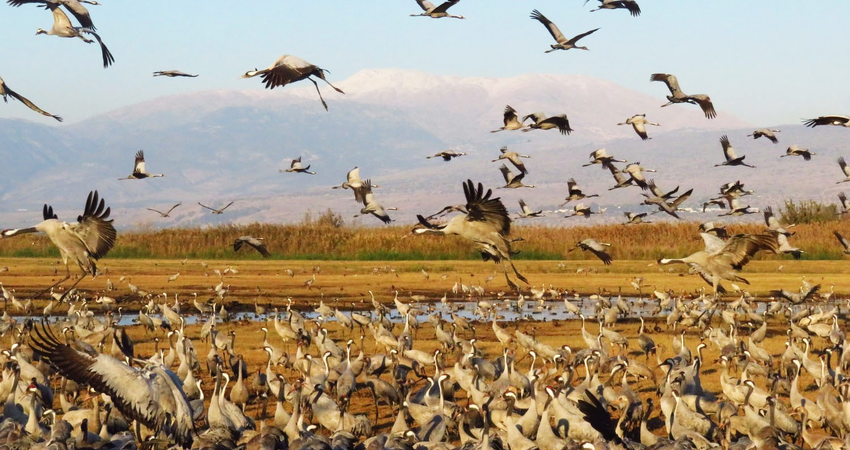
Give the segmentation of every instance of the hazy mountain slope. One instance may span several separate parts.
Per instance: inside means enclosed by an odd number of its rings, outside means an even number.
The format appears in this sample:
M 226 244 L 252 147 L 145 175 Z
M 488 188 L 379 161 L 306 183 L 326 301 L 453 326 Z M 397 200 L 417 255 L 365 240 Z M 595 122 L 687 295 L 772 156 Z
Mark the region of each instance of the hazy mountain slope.
M 742 179 L 763 198 L 754 198 L 753 207 L 791 197 L 830 200 L 839 187 L 833 183 L 841 177 L 834 161 L 848 130 L 783 127 L 779 146 L 745 137 L 753 128 L 718 106 L 719 119 L 707 121 L 695 105 L 663 107 L 665 87 L 659 82 L 657 98 L 640 94 L 603 80 L 567 75 L 527 75 L 504 79 L 440 76 L 418 72 L 383 69 L 362 71 L 339 83 L 345 95 L 323 88 L 330 110 L 325 113 L 311 83 L 273 90 L 213 91 L 169 96 L 134 105 L 69 126 L 45 126 L 23 121 L 0 121 L 0 181 L 4 227 L 37 221 L 42 202 L 54 204 L 64 219 L 77 216 L 89 189 L 99 189 L 112 207 L 119 226 L 193 224 L 263 221 L 286 222 L 300 220 L 305 210 L 319 211 L 329 207 L 351 216 L 359 210 L 350 191 L 329 189 L 345 180 L 345 173 L 357 164 L 363 176 L 381 185 L 375 192 L 382 204 L 401 208 L 391 214 L 403 222 L 412 222 L 415 214 L 462 202 L 461 181 L 469 177 L 495 189 L 502 182 L 495 159 L 502 144 L 531 155 L 526 182 L 538 187 L 500 193 L 512 211 L 521 196 L 534 208 L 555 209 L 566 194 L 566 180 L 574 176 L 588 191 L 602 194 L 595 203 L 609 209 L 599 220 L 622 220 L 616 206 L 632 209 L 643 199 L 636 188 L 608 192 L 611 175 L 597 167 L 581 168 L 591 150 L 604 146 L 615 155 L 660 171 L 652 175 L 660 185 L 695 189 L 692 206 L 711 196 L 722 182 Z M 575 132 L 565 137 L 553 131 L 488 133 L 501 125 L 501 112 L 508 103 L 524 114 L 536 111 L 568 115 Z M 718 138 L 728 133 L 736 150 L 759 169 L 712 167 L 723 160 Z M 166 173 L 164 178 L 135 181 L 117 181 L 131 172 L 134 152 L 144 148 L 150 173 Z M 663 124 L 649 129 L 652 140 L 643 143 L 629 127 L 615 125 L 635 113 L 646 113 L 649 119 Z M 810 147 L 819 154 L 808 164 L 797 158 L 778 158 L 791 142 Z M 317 175 L 277 173 L 298 155 Z M 450 147 L 469 153 L 456 161 L 426 160 L 425 156 Z M 144 207 L 167 207 L 179 200 L 185 204 L 170 219 L 160 220 Z M 221 217 L 202 211 L 196 201 L 220 207 L 233 199 L 237 202 Z M 374 218 L 363 218 L 362 223 L 378 223 Z M 547 221 L 560 224 L 553 213 Z

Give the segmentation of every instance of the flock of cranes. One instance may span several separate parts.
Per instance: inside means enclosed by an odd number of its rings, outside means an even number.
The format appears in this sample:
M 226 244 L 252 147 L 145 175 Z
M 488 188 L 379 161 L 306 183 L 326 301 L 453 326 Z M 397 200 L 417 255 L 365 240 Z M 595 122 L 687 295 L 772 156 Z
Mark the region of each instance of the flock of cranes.
M 749 284 L 740 271 L 759 251 L 800 257 L 804 251 L 791 244 L 793 224 L 782 224 L 769 207 L 764 209 L 765 232 L 729 236 L 722 226 L 708 221 L 699 226 L 704 249 L 680 258 L 661 258 L 658 265 L 685 264 L 711 286 L 714 296 L 680 297 L 661 289 L 644 299 L 640 280 L 633 280 L 641 304 L 651 303 L 656 317 L 663 312 L 670 334 L 670 353 L 650 336 L 641 316 L 637 355 L 629 353 L 629 338 L 614 329 L 621 320 L 633 318 L 636 301 L 602 294 L 589 300 L 599 327 L 596 335 L 585 327 L 584 301 L 553 288 L 529 290 L 542 310 L 547 296 L 581 319 L 582 348 L 538 340 L 534 327 L 517 322 L 513 334 L 498 323 L 500 307 L 482 298 L 477 304 L 478 324 L 439 304 L 451 321 L 438 314 L 427 315 L 434 339 L 422 338 L 415 305 L 396 298 L 390 303 L 373 299 L 370 315 L 315 305 L 316 319 L 307 320 L 289 304 L 284 312 L 255 304 L 255 316 L 266 321 L 247 325 L 265 334 L 261 348 L 237 347 L 235 328 L 225 331 L 228 314 L 223 306 L 230 290 L 222 277 L 211 303 L 193 300 L 203 321 L 198 341 L 192 341 L 179 300 L 145 293 L 126 281 L 131 294 L 144 301 L 138 320 L 144 332 L 167 338 L 168 349 L 142 355 L 110 310 L 102 319 L 89 310 L 90 303 L 106 310 L 121 302 L 98 292 L 89 300 L 76 288 L 85 275 L 98 276 L 97 263 L 114 247 L 117 237 L 110 210 L 97 191 L 92 191 L 75 223 L 61 221 L 48 204 L 42 208 L 43 221 L 31 227 L 3 230 L 2 239 L 42 231 L 58 249 L 67 274 L 34 298 L 50 292 L 71 278 L 70 263 L 76 263 L 82 274 L 45 308 L 44 316 L 68 303 L 68 314 L 54 324 L 29 320 L 18 323 L 4 312 L 0 334 L 10 334 L 12 345 L 0 353 L 3 366 L 0 394 L 6 397 L 0 429 L 0 444 L 10 448 L 161 448 L 359 450 L 610 450 L 681 450 L 722 448 L 788 450 L 802 446 L 816 450 L 845 448 L 850 434 L 850 350 L 842 328 L 841 305 L 811 305 L 821 299 L 820 286 L 804 284 L 798 292 L 776 289 L 773 299 L 761 313 L 738 283 Z M 468 178 L 462 185 L 465 201 L 428 216 L 418 215 L 413 235 L 457 235 L 473 244 L 484 260 L 500 265 L 507 284 L 518 294 L 496 300 L 524 316 L 526 298 L 518 282 L 529 283 L 516 267 L 511 214 L 492 190 Z M 642 189 L 645 204 L 673 217 L 694 191 L 663 190 L 640 163 L 619 160 L 598 148 L 585 166 L 599 165 L 615 179 L 611 190 L 633 186 Z M 82 3 L 99 4 L 81 0 L 8 0 L 9 5 L 38 4 L 53 12 L 54 27 L 37 33 L 99 43 L 105 68 L 115 62 Z M 314 84 L 324 109 L 328 109 L 315 77 L 342 93 L 325 78 L 326 70 L 293 55 L 283 55 L 266 69 L 247 71 L 241 78 L 260 77 L 267 90 L 307 79 Z M 564 136 L 573 132 L 566 114 L 551 116 L 539 111 L 521 117 L 507 105 L 499 131 L 557 130 Z M 393 222 L 372 191 L 378 187 L 355 166 L 335 189 L 351 189 L 362 214 Z M 737 216 L 762 212 L 741 200 L 751 194 L 740 181 L 721 185 L 719 196 L 706 203 L 729 209 L 721 215 Z M 530 173 L 523 155 L 503 147 L 495 162 L 505 162 L 499 167 L 507 189 L 535 188 L 522 180 Z M 682 102 L 699 106 L 708 120 L 717 114 L 708 94 L 684 94 L 673 74 L 655 73 L 649 80 L 664 82 L 670 91 L 665 106 Z M 583 48 L 577 43 L 600 28 L 567 39 L 556 25 L 535 9 L 530 17 L 544 25 L 557 43 L 545 52 Z M 564 205 L 576 201 L 571 217 L 598 214 L 580 201 L 595 197 L 570 178 Z M 588 236 L 570 249 L 590 252 L 607 265 L 612 265 L 611 245 Z M 450 0 L 436 6 L 427 0 L 416 0 L 423 12 L 412 16 L 465 19 L 447 12 L 461 0 Z M 787 330 L 783 353 L 775 354 L 764 345 L 769 323 Z M 263 238 L 244 235 L 234 239 L 234 252 L 248 246 L 267 258 L 271 256 Z M 634 0 L 600 0 L 596 10 L 624 9 L 637 18 L 642 12 Z M 716 166 L 748 166 L 725 134 L 720 140 L 726 160 Z M 144 152 L 139 150 L 129 180 L 165 177 L 162 173 L 147 173 Z M 62 121 L 0 82 L 0 95 L 20 101 L 35 112 Z M 805 121 L 806 126 L 850 126 L 848 116 L 825 116 Z M 617 125 L 631 125 L 641 140 L 648 140 L 646 114 L 637 114 Z M 356 412 L 354 399 L 370 393 L 376 420 Z M 396 418 L 387 432 L 374 430 L 384 404 Z M 703 351 L 711 345 L 723 370 L 705 371 Z M 811 401 L 800 388 L 802 373 L 816 384 L 817 400 Z M 719 300 L 726 280 L 741 297 L 730 304 Z M 284 172 L 316 175 L 296 157 Z M 810 160 L 815 153 L 792 144 L 784 154 Z M 477 339 L 475 326 L 489 321 L 494 340 Z M 251 400 L 265 404 L 256 422 L 244 412 Z M 778 142 L 775 129 L 760 129 L 748 136 Z M 648 430 L 651 415 L 663 419 L 663 437 Z M 647 213 L 624 212 L 628 224 L 646 223 Z M 267 354 L 265 363 L 248 369 L 247 354 Z M 543 217 L 520 199 L 520 218 Z M 448 161 L 467 154 L 449 150 L 428 157 Z M 152 76 L 197 77 L 183 71 L 156 71 Z M 693 353 L 684 340 L 689 330 L 701 340 Z M 708 390 L 702 379 L 717 376 L 720 390 Z M 15 294 L 2 287 L 3 299 L 17 308 Z M 850 182 L 850 170 L 842 157 L 837 160 L 845 179 Z M 197 204 L 220 216 L 234 201 L 220 208 Z M 215 386 L 205 392 L 201 387 L 204 371 Z M 163 211 L 147 208 L 166 219 L 180 204 Z M 834 232 L 847 255 L 850 242 Z M 198 355 L 202 344 L 209 347 L 205 362 Z M 274 416 L 266 416 L 266 405 L 275 401 Z M 823 353 L 820 362 L 809 355 L 816 349 Z M 360 330 L 359 345 L 352 335 L 356 324 Z M 326 324 L 333 320 L 339 323 L 333 333 Z M 73 27 L 65 9 L 81 24 Z M 839 197 L 845 210 L 850 206 L 842 193 Z M 273 342 L 275 333 L 288 351 Z

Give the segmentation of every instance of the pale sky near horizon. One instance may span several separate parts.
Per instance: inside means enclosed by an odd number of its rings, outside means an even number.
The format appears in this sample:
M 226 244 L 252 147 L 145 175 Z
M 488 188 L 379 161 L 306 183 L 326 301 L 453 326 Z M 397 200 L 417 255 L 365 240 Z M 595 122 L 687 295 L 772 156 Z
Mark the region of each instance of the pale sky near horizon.
M 648 81 L 652 72 L 676 73 L 685 93 L 711 95 L 719 114 L 729 113 L 759 126 L 800 123 L 800 119 L 827 114 L 850 114 L 850 65 L 845 52 L 850 21 L 850 2 L 837 0 L 816 2 L 791 0 L 731 1 L 638 0 L 644 13 L 636 19 L 623 10 L 590 12 L 596 0 L 582 6 L 582 0 L 463 0 L 449 10 L 467 20 L 409 17 L 421 11 L 414 0 L 310 1 L 275 1 L 219 2 L 147 0 L 134 2 L 103 0 L 101 6 L 88 6 L 99 34 L 117 59 L 112 68 L 102 69 L 99 49 L 82 41 L 34 34 L 37 28 L 51 28 L 52 14 L 31 4 L 16 8 L 0 3 L 0 34 L 5 45 L 0 48 L 0 74 L 11 88 L 46 110 L 64 117 L 71 124 L 121 107 L 167 95 L 216 89 L 262 90 L 261 81 L 237 79 L 244 71 L 266 67 L 282 54 L 294 54 L 331 71 L 329 78 L 336 83 L 363 69 L 388 68 L 414 69 L 442 75 L 508 77 L 528 73 L 582 74 L 607 80 L 664 100 L 665 85 Z M 569 37 L 599 27 L 599 31 L 581 41 L 591 51 L 571 50 L 543 54 L 554 41 L 543 26 L 528 17 L 536 7 Z M 53 126 L 54 120 L 37 115 L 16 101 L 0 105 L 0 118 L 20 118 Z M 153 78 L 153 70 L 177 69 L 201 75 L 193 79 Z

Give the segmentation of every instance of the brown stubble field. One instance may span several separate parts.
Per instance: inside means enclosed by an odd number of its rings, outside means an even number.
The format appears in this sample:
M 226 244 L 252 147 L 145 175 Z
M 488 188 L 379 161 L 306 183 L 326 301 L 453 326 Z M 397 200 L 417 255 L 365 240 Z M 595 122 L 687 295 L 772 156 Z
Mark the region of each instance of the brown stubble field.
M 355 261 L 207 261 L 204 268 L 202 261 L 107 259 L 100 262 L 104 274 L 94 280 L 86 279 L 78 285 L 86 299 L 105 288 L 107 277 L 117 286 L 116 291 L 102 293 L 117 298 L 125 314 L 135 314 L 141 303 L 118 278 L 126 276 L 132 284 L 153 294 L 169 293 L 169 305 L 178 293 L 184 314 L 195 314 L 193 292 L 203 301 L 215 297 L 212 288 L 221 281 L 230 288 L 224 303 L 229 311 L 253 311 L 253 302 L 285 309 L 290 297 L 293 308 L 310 311 L 322 300 L 328 305 L 342 309 L 371 309 L 370 290 L 380 302 L 392 305 L 395 289 L 401 301 L 410 302 L 410 295 L 423 295 L 436 304 L 423 304 L 422 308 L 432 308 L 449 320 L 448 310 L 440 306 L 439 299 L 446 293 L 450 304 L 470 300 L 450 292 L 455 281 L 484 286 L 487 300 L 499 304 L 498 294 L 515 301 L 516 295 L 508 291 L 501 271 L 489 283 L 496 265 L 474 261 L 359 262 Z M 607 268 L 598 261 L 518 261 L 518 269 L 528 277 L 532 287 L 545 286 L 580 293 L 587 303 L 586 295 L 602 292 L 637 296 L 629 281 L 638 276 L 645 278 L 643 295 L 646 299 L 654 289 L 671 289 L 677 294 L 693 294 L 705 285 L 698 277 L 687 275 L 683 266 L 660 267 L 651 261 L 617 261 Z M 811 283 L 822 283 L 824 293 L 835 283 L 835 299 L 843 300 L 850 289 L 850 270 L 844 261 L 807 261 L 770 260 L 751 262 L 742 274 L 753 283 L 746 289 L 763 298 L 772 289 L 781 288 L 796 291 L 803 277 Z M 10 268 L 0 274 L 0 281 L 21 300 L 57 281 L 65 270 L 57 260 L 49 258 L 0 258 L 0 268 Z M 510 331 L 520 329 L 553 346 L 570 345 L 574 351 L 586 347 L 580 333 L 581 321 L 544 313 L 545 321 L 499 322 Z M 256 319 L 249 319 L 219 324 L 221 332 L 236 331 L 235 350 L 244 356 L 252 373 L 265 369 L 266 356 L 262 349 L 262 318 Z M 160 348 L 167 348 L 167 337 L 161 332 L 152 336 L 136 325 L 128 327 L 139 357 L 148 357 L 154 352 L 155 336 L 161 340 Z M 709 343 L 703 373 L 703 386 L 719 394 L 718 348 Z M 768 337 L 763 345 L 777 358 L 784 350 L 786 322 L 778 317 L 770 319 Z M 501 345 L 494 339 L 490 322 L 476 323 L 476 335 L 481 349 L 492 359 L 501 354 Z M 663 317 L 648 317 L 647 322 L 649 329 L 657 326 L 663 331 L 652 334 L 653 339 L 666 347 L 660 358 L 670 357 L 670 341 L 679 334 L 668 328 Z M 638 318 L 625 318 L 612 327 L 630 339 L 629 355 L 636 358 Z M 415 348 L 431 352 L 437 348 L 432 326 L 424 322 L 415 335 Z M 337 342 L 352 338 L 359 344 L 359 329 L 351 332 L 328 320 L 324 325 Z M 371 395 L 364 389 L 352 402 L 351 412 L 373 414 Z M 188 326 L 185 334 L 193 340 L 203 367 L 209 346 L 198 339 L 200 325 Z M 269 341 L 291 354 L 295 351 L 293 343 L 283 343 L 269 321 Z M 391 426 L 396 412 L 381 405 L 378 430 Z M 652 382 L 641 380 L 633 388 L 641 391 L 643 399 L 656 396 Z M 685 343 L 695 352 L 700 339 L 696 329 L 685 334 Z M 363 350 L 368 354 L 378 353 L 368 329 Z M 35 316 L 39 316 L 47 301 L 45 296 L 35 300 Z M 208 374 L 203 373 L 204 389 L 208 396 L 213 386 Z M 228 266 L 239 271 L 220 278 L 213 270 L 223 271 Z M 247 410 L 253 418 L 259 413 L 259 403 L 253 403 Z M 597 335 L 598 325 L 588 320 L 587 331 Z M 530 359 L 525 357 L 516 367 L 520 370 L 527 370 Z M 445 356 L 444 365 L 451 366 L 459 355 Z M 821 338 L 815 338 L 815 348 L 822 349 L 826 344 Z M 296 377 L 288 369 L 278 368 L 289 379 Z M 528 314 L 537 303 L 529 299 L 526 307 Z M 543 307 L 562 302 L 546 298 Z M 67 305 L 54 309 L 54 314 L 65 313 Z M 803 386 L 813 386 L 809 377 L 803 377 Z M 100 305 L 90 303 L 89 308 L 97 314 Z M 309 289 L 304 283 L 315 275 L 315 280 Z M 526 355 L 524 349 L 516 349 L 518 359 Z M 652 357 L 649 365 L 661 376 Z M 272 398 L 268 414 L 273 414 L 275 402 Z M 177 273 L 181 276 L 169 283 L 168 277 Z M 427 280 L 422 273 L 423 268 L 430 275 Z M 6 310 L 17 315 L 10 304 Z

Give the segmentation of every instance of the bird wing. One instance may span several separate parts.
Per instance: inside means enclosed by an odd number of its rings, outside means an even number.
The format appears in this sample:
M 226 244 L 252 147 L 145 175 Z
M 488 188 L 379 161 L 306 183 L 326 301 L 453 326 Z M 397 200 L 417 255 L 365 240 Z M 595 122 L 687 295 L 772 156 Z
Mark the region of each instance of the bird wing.
M 482 221 L 494 225 L 501 235 L 506 236 L 510 234 L 510 227 L 511 221 L 504 205 L 499 198 L 490 198 L 492 191 L 488 189 L 485 195 L 483 185 L 479 182 L 477 188 L 471 180 L 467 180 L 464 184 L 464 191 L 467 202 L 466 206 L 467 212 L 466 220 L 471 221 Z
M 432 11 L 435 7 L 435 5 L 429 1 L 427 0 L 416 0 L 418 5 L 424 10 L 422 11 L 428 12 Z
M 60 116 L 51 114 L 43 110 L 37 106 L 29 100 L 16 92 L 12 90 L 0 79 L 0 93 L 4 93 L 21 102 L 29 108 L 34 111 L 45 116 L 51 117 L 55 119 L 60 122 L 64 121 Z
M 59 0 L 62 4 L 79 22 L 82 27 L 90 29 L 94 31 L 96 29 L 91 19 L 89 11 L 77 0 Z
M 530 212 L 530 207 L 529 209 L 526 203 L 525 203 L 523 199 L 519 199 L 519 202 L 518 202 L 523 212 L 526 213 Z
M 538 122 L 538 125 L 545 123 L 550 123 L 556 125 L 561 133 L 562 134 L 567 135 L 574 131 L 570 128 L 569 123 L 567 116 L 562 114 L 562 115 L 547 118 L 542 121 Z
M 772 211 L 772 207 L 768 206 L 764 209 L 764 218 L 766 226 L 770 229 L 776 229 L 781 227 L 780 223 L 776 218 Z
M 588 389 L 585 394 L 586 399 L 581 399 L 576 403 L 584 418 L 605 440 L 619 445 L 624 448 L 624 443 L 617 434 L 616 429 L 616 422 L 611 418 L 610 414 L 597 398 Z
M 82 28 L 81 27 L 80 31 L 85 33 L 90 34 L 95 37 L 99 44 L 101 48 L 102 53 L 103 67 L 106 68 L 110 66 L 114 61 L 114 57 L 105 45 L 99 35 L 90 29 Z
M 174 209 L 182 205 L 182 202 L 174 205 L 170 208 L 166 214 L 170 214 Z
M 574 44 L 573 45 L 581 39 L 597 31 L 598 31 L 599 28 L 597 28 L 575 36 L 566 43 L 570 44 Z
M 239 251 L 243 245 L 244 243 L 244 241 L 242 237 L 238 238 L 234 241 L 233 246 L 234 251 Z
M 516 176 L 510 170 L 505 164 L 502 164 L 499 169 L 501 172 L 505 180 L 506 184 L 510 184 Z
M 259 239 L 251 238 L 246 242 L 250 245 L 261 254 L 264 258 L 268 258 L 271 256 L 269 252 L 263 243 Z
M 53 28 L 54 30 L 63 29 L 70 29 L 74 28 L 66 14 L 60 9 L 58 3 L 46 3 L 46 7 L 52 11 L 54 20 Z
M 581 189 L 578 187 L 577 182 L 573 179 L 575 178 L 570 178 L 567 183 L 568 187 L 568 192 L 571 196 L 574 193 L 581 193 Z
M 621 7 L 625 7 L 630 13 L 633 17 L 637 17 L 641 15 L 641 10 L 639 6 L 636 1 L 632 0 L 624 0 L 617 2 Z
M 355 167 L 347 173 L 347 182 L 350 184 L 355 182 L 359 182 L 361 181 L 359 173 L 359 167 Z
M 88 355 L 60 342 L 46 325 L 36 326 L 30 333 L 30 344 L 34 350 L 51 363 L 63 376 L 80 384 L 87 384 L 97 391 L 109 395 L 117 409 L 129 419 L 138 421 L 151 429 L 160 430 L 168 419 L 181 420 L 162 407 L 158 393 L 154 388 L 155 377 L 163 375 L 159 373 L 135 369 L 106 354 L 100 354 L 94 357 Z M 190 433 L 175 433 L 179 443 L 183 445 L 191 444 L 192 439 Z M 182 398 L 187 416 L 192 417 L 188 412 L 188 402 L 183 393 Z M 173 390 L 182 393 L 180 389 L 175 386 Z M 189 431 L 195 431 L 192 426 Z
M 708 96 L 703 94 L 695 94 L 697 95 L 688 96 L 688 99 L 691 100 L 700 106 L 704 113 L 706 118 L 711 119 L 716 117 L 716 112 L 714 108 L 713 104 Z
M 523 117 L 522 122 L 524 122 L 529 118 L 533 119 L 534 124 L 538 124 L 539 121 L 543 120 L 547 117 L 546 116 L 544 112 L 535 112 L 537 113 L 532 113 L 527 115 Z M 507 149 L 505 146 L 505 150 Z
M 102 258 L 114 246 L 117 236 L 116 230 L 112 224 L 113 220 L 107 220 L 110 214 L 110 208 L 106 207 L 103 199 L 99 199 L 98 193 L 96 190 L 89 193 L 85 208 L 84 213 L 78 217 L 78 223 L 70 226 L 71 228 L 78 236 L 86 246 L 91 256 L 96 259 Z
M 676 76 L 671 74 L 656 73 L 651 75 L 650 81 L 660 81 L 665 83 L 670 91 L 674 95 L 678 92 L 682 92 L 679 86 Z
M 446 13 L 449 8 L 459 2 L 461 0 L 449 0 L 442 3 L 431 11 L 433 13 Z
M 151 208 L 146 208 L 146 209 L 151 211 L 156 212 L 161 215 L 164 216 L 167 214 L 155 209 Z
M 301 158 L 299 155 L 299 157 L 292 160 L 290 168 L 293 169 L 299 169 L 302 167 L 301 162 Z
M 233 201 L 232 201 L 226 205 L 218 211 L 222 212 L 229 207 L 235 202 Z
M 830 115 L 825 116 L 821 116 L 817 118 L 813 119 L 804 120 L 803 123 L 808 127 L 812 127 L 824 125 L 831 125 L 835 123 L 840 123 L 844 124 L 850 121 L 850 117 L 844 116 Z
M 283 55 L 270 66 L 262 71 L 261 80 L 264 82 L 267 89 L 273 89 L 278 86 L 282 86 L 306 78 L 316 70 L 316 66 L 298 57 L 291 55 Z
M 528 171 L 520 157 L 515 153 L 511 152 L 514 153 L 508 158 L 511 163 L 523 174 L 528 174 Z
M 770 251 L 777 254 L 778 248 L 778 243 L 775 237 L 771 234 L 756 234 L 752 235 L 744 234 L 738 234 L 729 239 L 719 253 L 712 254 L 712 256 L 717 256 L 736 270 L 738 270 L 749 262 L 752 256 L 761 250 Z
M 841 235 L 838 231 L 833 231 L 834 234 L 841 244 L 845 249 L 846 250 L 850 249 L 850 242 Z
M 145 162 L 143 150 L 139 150 L 136 154 L 135 158 L 134 169 L 133 173 L 145 173 Z
M 647 140 L 649 139 L 648 135 L 646 131 L 645 124 L 643 121 L 638 121 L 636 122 L 632 122 L 632 124 L 633 128 L 642 140 Z
M 843 156 L 837 159 L 837 161 L 842 171 L 845 175 L 846 176 L 850 177 L 850 169 L 848 169 L 848 166 Z
M 516 115 L 516 110 L 509 105 L 507 105 L 504 111 L 503 123 L 507 126 L 510 123 L 518 120 L 517 113 Z
M 568 42 L 567 40 L 556 25 L 543 15 L 536 9 L 534 9 L 531 14 L 530 18 L 537 20 L 545 26 L 552 36 L 558 43 L 565 44 Z
M 660 188 L 658 188 L 654 181 L 654 179 L 650 179 L 647 184 L 649 189 L 655 197 L 663 198 L 663 190 L 662 192 Z
M 724 135 L 720 138 L 720 142 L 723 148 L 724 154 L 727 162 L 732 160 L 737 159 L 734 149 L 731 144 L 727 136 L 728 135 Z
M 52 206 L 45 204 L 43 207 L 43 220 L 57 219 L 58 221 L 58 217 L 54 212 Z
M 839 192 L 838 195 L 838 197 L 842 204 L 842 206 L 846 208 L 847 204 L 847 198 L 845 193 L 843 192 Z
M 612 258 L 606 251 L 602 250 L 598 250 L 594 247 L 590 247 L 590 251 L 606 265 L 610 265 L 611 264 L 613 259 Z
M 671 208 L 675 210 L 676 209 L 677 209 L 679 205 L 689 198 L 693 191 L 693 189 L 691 189 L 685 192 L 670 203 Z
M 208 206 L 204 205 L 199 202 L 197 203 L 204 208 L 208 209 L 212 211 L 215 211 L 215 209 Z

